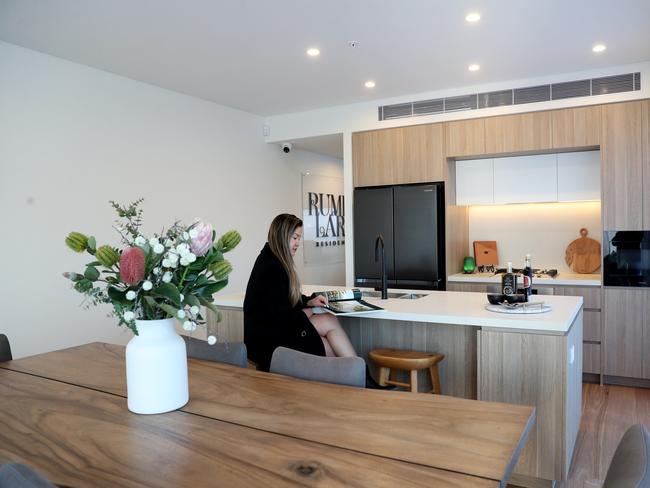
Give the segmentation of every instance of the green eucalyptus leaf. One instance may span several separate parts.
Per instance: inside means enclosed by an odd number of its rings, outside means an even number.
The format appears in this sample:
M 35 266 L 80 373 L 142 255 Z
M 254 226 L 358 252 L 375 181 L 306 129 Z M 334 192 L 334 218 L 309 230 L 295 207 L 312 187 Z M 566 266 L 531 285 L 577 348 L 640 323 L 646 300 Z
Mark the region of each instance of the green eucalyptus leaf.
M 213 312 L 218 318 L 220 314 L 220 312 L 217 306 L 213 303 L 204 298 L 200 297 L 198 298 L 199 302 L 204 306 Z
M 86 266 L 101 266 L 102 264 L 98 261 L 94 261 L 87 263 Z
M 87 247 L 91 254 L 94 254 L 96 250 L 96 240 L 94 236 L 89 236 L 87 242 Z
M 114 302 L 122 304 L 127 304 L 130 302 L 126 298 L 126 291 L 121 291 L 111 286 L 109 286 L 107 290 L 108 295 L 110 299 Z
M 96 268 L 92 266 L 88 266 L 84 272 L 84 276 L 87 280 L 92 281 L 90 282 L 95 281 L 100 277 L 100 273 Z
M 192 306 L 200 306 L 200 301 L 197 297 L 190 293 L 188 293 L 184 295 L 184 302 L 189 305 Z
M 180 292 L 175 286 L 170 283 L 161 283 L 158 287 L 154 288 L 151 292 L 153 295 L 165 298 L 171 301 L 175 306 L 180 307 Z
M 216 293 L 225 287 L 228 283 L 228 279 L 225 279 L 218 282 L 207 285 L 196 291 L 198 296 L 204 298 L 208 297 L 212 297 L 212 295 Z

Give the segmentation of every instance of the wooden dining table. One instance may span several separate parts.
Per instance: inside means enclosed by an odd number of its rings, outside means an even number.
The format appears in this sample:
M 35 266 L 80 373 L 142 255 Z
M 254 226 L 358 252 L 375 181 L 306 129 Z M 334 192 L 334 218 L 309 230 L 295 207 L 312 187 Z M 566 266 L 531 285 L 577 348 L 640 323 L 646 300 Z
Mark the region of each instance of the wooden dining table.
M 138 415 L 127 411 L 124 347 L 103 343 L 94 343 L 0 363 L 0 463 L 23 461 L 57 484 L 72 486 L 417 486 L 484 487 L 505 486 L 535 421 L 534 407 L 470 400 L 437 395 L 363 389 L 301 380 L 218 363 L 189 359 L 190 401 L 177 411 L 158 415 Z

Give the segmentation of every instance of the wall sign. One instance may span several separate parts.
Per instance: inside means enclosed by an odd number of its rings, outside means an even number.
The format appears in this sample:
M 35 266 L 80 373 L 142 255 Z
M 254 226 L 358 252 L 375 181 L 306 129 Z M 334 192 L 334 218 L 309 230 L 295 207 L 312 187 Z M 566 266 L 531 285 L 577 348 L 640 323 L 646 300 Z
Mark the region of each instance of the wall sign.
M 344 224 L 345 220 L 343 178 L 308 174 L 302 174 L 303 222 L 303 252 L 305 264 L 312 264 L 316 265 L 343 262 L 345 258 L 345 233 Z

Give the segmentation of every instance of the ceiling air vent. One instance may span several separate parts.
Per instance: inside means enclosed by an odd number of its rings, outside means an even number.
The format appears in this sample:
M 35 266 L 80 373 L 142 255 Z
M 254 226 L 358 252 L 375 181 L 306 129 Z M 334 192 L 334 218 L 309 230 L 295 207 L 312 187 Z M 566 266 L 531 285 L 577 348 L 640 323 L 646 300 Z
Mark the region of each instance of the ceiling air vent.
M 484 108 L 511 105 L 513 104 L 513 90 L 504 90 L 498 91 L 483 93 L 478 94 L 478 108 Z
M 620 75 L 592 79 L 592 94 L 597 95 L 630 91 L 634 91 L 634 76 L 633 72 L 628 74 Z
M 448 112 L 466 110 L 470 110 L 477 109 L 477 97 L 477 94 L 467 95 L 454 97 L 444 98 L 444 111 Z
M 413 103 L 413 111 L 414 115 L 421 115 L 441 113 L 444 112 L 444 99 L 436 99 L 432 100 L 428 100 L 416 102 Z
M 514 105 L 523 104 L 541 102 L 550 100 L 550 85 L 541 85 L 537 86 L 514 89 Z
M 471 110 L 511 105 L 517 105 L 578 97 L 593 96 L 611 93 L 637 91 L 641 89 L 641 74 L 638 72 L 598 78 L 557 83 L 552 85 L 543 85 L 443 98 L 388 105 L 378 107 L 378 120 L 385 120 L 467 110 Z
M 589 96 L 591 95 L 591 85 L 590 80 L 587 79 L 554 84 L 551 85 L 551 95 L 553 100 L 563 99 L 576 97 Z
M 383 107 L 383 120 L 393 119 L 396 118 L 409 117 L 413 115 L 412 108 L 413 104 L 409 102 L 409 103 L 396 104 Z

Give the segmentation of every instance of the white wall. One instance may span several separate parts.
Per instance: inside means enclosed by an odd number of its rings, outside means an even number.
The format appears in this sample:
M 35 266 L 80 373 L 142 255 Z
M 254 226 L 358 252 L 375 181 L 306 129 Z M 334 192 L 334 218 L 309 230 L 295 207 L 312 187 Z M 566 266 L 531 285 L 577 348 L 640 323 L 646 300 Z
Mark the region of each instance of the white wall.
M 578 202 L 574 203 L 551 203 L 475 206 L 469 206 L 469 244 L 468 255 L 474 256 L 473 241 L 496 241 L 500 267 L 504 267 L 508 261 L 512 261 L 514 267 L 522 267 L 525 255 L 531 253 L 533 268 L 555 268 L 562 272 L 572 272 L 565 262 L 565 251 L 570 242 L 580 237 L 579 230 L 585 226 L 589 231 L 589 237 L 602 242 L 601 210 L 600 202 Z
M 125 203 L 144 196 L 144 233 L 156 232 L 176 219 L 189 220 L 199 216 L 213 224 L 219 233 L 236 227 L 244 238 L 238 249 L 227 255 L 234 268 L 229 286 L 224 292 L 244 291 L 254 260 L 265 241 L 268 224 L 277 213 L 300 209 L 300 168 L 274 144 L 266 144 L 262 136 L 263 118 L 0 42 L 0 212 L 2 223 L 0 250 L 3 262 L 0 290 L 2 313 L 0 332 L 8 334 L 16 357 L 93 341 L 125 343 L 132 334 L 107 316 L 108 307 L 86 311 L 79 306 L 82 298 L 60 274 L 64 271 L 81 270 L 91 256 L 75 254 L 64 246 L 65 235 L 72 229 L 97 236 L 98 244 L 119 244 L 118 237 L 111 227 L 115 216 L 107 201 L 113 199 Z M 304 155 L 307 165 L 321 166 L 313 157 Z
M 294 164 L 295 172 L 292 176 L 292 187 L 299 189 L 295 194 L 295 206 L 294 215 L 302 216 L 302 173 L 309 173 L 313 175 L 329 176 L 343 178 L 343 160 L 294 148 L 288 157 Z M 295 257 L 296 266 L 302 283 L 320 285 L 345 285 L 345 261 L 321 265 L 308 265 L 304 263 L 303 246 L 301 246 Z

